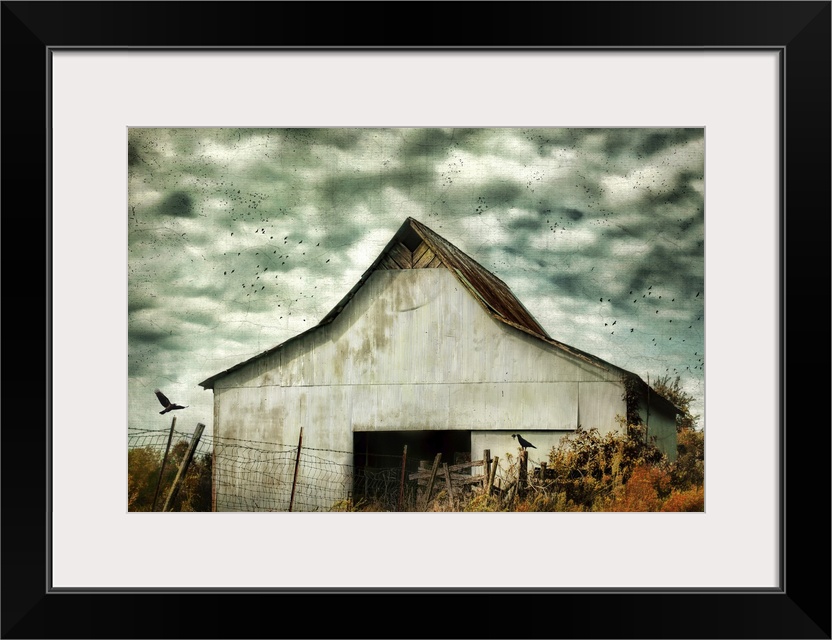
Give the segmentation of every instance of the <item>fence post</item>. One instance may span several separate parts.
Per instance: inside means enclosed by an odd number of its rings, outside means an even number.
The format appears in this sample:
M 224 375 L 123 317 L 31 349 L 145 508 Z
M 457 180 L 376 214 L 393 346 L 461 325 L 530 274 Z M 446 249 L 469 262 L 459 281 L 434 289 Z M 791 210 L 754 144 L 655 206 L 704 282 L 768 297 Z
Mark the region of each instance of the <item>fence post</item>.
M 435 479 L 439 465 L 442 456 L 441 452 L 436 454 L 433 464 L 428 482 L 424 501 L 423 508 L 426 509 L 430 500 L 432 491 L 434 485 Z
M 547 464 L 546 462 L 541 462 L 540 465 L 540 474 L 541 486 L 545 487 Z
M 488 490 L 488 484 L 490 473 L 490 449 L 485 449 L 483 452 L 483 490 L 486 491 Z
M 491 471 L 489 475 L 488 483 L 486 492 L 488 496 L 491 496 L 495 479 L 496 473 L 498 466 L 499 456 L 494 456 L 493 463 L 491 467 Z
M 299 462 L 301 452 L 303 427 L 300 428 L 298 445 L 295 465 L 292 489 L 291 491 L 290 502 L 288 511 L 291 512 L 293 508 L 294 499 L 297 481 Z
M 527 450 L 521 450 L 518 462 L 518 483 L 517 492 L 519 497 L 523 497 L 526 489 L 528 474 L 527 476 L 528 454 Z
M 164 506 L 163 509 L 164 512 L 168 511 L 169 506 L 172 507 L 183 482 L 189 466 L 193 458 L 195 451 L 205 427 L 203 423 L 198 423 L 191 440 L 190 447 L 186 455 L 183 459 Z
M 398 501 L 398 511 L 402 510 L 404 491 L 405 476 L 407 453 L 407 445 L 404 445 L 402 461 L 399 496 Z
M 452 510 L 454 510 L 455 506 L 452 485 L 450 473 L 447 463 L 443 463 L 443 470 L 445 477 L 448 494 L 449 504 Z
M 170 448 L 175 425 L 176 423 L 176 416 L 173 416 L 166 448 L 162 461 L 152 504 L 151 511 L 155 513 L 155 509 L 166 462 Z

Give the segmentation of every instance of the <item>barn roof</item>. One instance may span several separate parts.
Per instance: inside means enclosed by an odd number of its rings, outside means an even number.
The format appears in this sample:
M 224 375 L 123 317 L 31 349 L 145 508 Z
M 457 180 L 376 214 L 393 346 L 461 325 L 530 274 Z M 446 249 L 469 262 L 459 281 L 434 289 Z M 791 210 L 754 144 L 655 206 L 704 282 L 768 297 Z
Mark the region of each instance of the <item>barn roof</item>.
M 340 314 L 375 270 L 427 268 L 447 268 L 493 318 L 536 338 L 587 363 L 608 370 L 616 370 L 646 386 L 639 376 L 607 362 L 597 357 L 552 339 L 545 330 L 512 292 L 507 284 L 446 239 L 412 217 L 408 217 L 375 260 L 352 288 L 317 325 L 272 348 L 211 377 L 199 383 L 205 389 L 213 388 L 214 381 L 260 358 L 270 354 L 331 322 Z

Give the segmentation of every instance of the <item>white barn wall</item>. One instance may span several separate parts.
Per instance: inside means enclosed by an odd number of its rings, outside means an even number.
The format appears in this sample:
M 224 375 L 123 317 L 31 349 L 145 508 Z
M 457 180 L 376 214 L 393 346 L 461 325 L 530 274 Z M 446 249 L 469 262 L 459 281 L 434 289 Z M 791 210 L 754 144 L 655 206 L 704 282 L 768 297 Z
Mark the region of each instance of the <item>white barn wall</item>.
M 541 430 L 536 436 L 547 449 L 560 440 L 562 431 L 576 428 L 579 423 L 586 429 L 596 427 L 603 433 L 620 427 L 615 418 L 626 414 L 620 370 L 587 362 L 492 318 L 447 269 L 375 270 L 333 322 L 316 328 L 214 381 L 217 436 L 295 445 L 300 426 L 304 427 L 304 447 L 351 452 L 353 431 L 432 430 L 472 430 L 473 460 L 493 441 L 492 454 L 499 449 L 500 434 Z M 350 454 L 332 454 L 340 464 L 353 464 Z
M 236 455 L 238 445 L 260 447 L 262 442 L 274 445 L 276 451 L 297 447 L 301 426 L 303 430 L 303 461 L 323 465 L 316 458 L 325 458 L 328 484 L 337 484 L 339 474 L 345 489 L 336 499 L 345 498 L 351 482 L 352 456 L 349 452 L 353 449 L 351 433 L 345 431 L 339 419 L 348 409 L 346 388 L 321 388 L 309 387 L 294 389 L 294 396 L 289 403 L 279 387 L 241 387 L 223 388 L 218 384 L 214 389 L 215 397 L 215 510 L 260 510 L 264 505 L 255 505 L 256 497 L 246 487 L 251 483 L 270 483 L 270 487 L 259 487 L 273 493 L 266 503 L 278 510 L 286 510 L 289 502 L 294 471 L 294 456 L 253 453 L 252 458 Z M 327 493 L 318 500 L 307 500 L 303 510 L 328 510 L 335 500 Z M 327 449 L 325 454 L 312 449 Z
M 492 318 L 445 268 L 416 270 L 378 271 L 373 274 L 332 324 L 320 327 L 286 343 L 274 352 L 219 380 L 214 384 L 256 386 L 278 384 L 285 386 L 320 386 L 350 384 L 464 383 L 519 381 L 535 382 L 617 380 L 619 373 L 613 368 L 607 370 L 583 361 Z
M 446 269 L 376 271 L 332 324 L 320 327 L 216 381 L 215 392 L 220 408 L 219 434 L 292 443 L 297 433 L 284 433 L 284 424 L 304 425 L 308 436 L 319 449 L 335 442 L 345 448 L 344 431 L 404 429 L 572 429 L 579 425 L 604 431 L 617 427 L 616 416 L 626 413 L 618 372 L 591 365 L 491 318 Z
M 604 433 L 615 430 L 620 431 L 617 416 L 626 417 L 626 402 L 624 398 L 624 387 L 620 382 L 600 381 L 596 382 L 584 382 L 579 385 L 577 403 L 579 409 L 575 424 L 581 426 L 586 430 L 597 428 Z

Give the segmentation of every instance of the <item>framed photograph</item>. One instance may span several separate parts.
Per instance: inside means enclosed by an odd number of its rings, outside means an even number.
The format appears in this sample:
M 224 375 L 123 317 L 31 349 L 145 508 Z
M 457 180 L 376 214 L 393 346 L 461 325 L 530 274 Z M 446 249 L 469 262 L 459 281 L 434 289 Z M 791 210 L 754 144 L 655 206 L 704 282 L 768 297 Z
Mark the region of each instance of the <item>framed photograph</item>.
M 40 355 L 8 356 L 3 458 L 2 637 L 438 637 L 830 637 L 828 428 L 816 429 L 798 397 L 827 397 L 828 387 L 805 373 L 787 405 L 788 355 L 818 352 L 817 313 L 786 313 L 797 298 L 829 301 L 828 266 L 830 194 L 830 2 L 390 3 L 413 28 L 398 43 L 371 27 L 381 7 L 367 3 L 2 3 L 7 335 L 44 348 Z M 395 378 L 396 363 L 374 362 L 392 399 L 348 387 L 311 356 L 296 370 L 271 368 L 270 360 L 307 339 L 334 345 L 354 328 L 344 301 L 368 305 L 383 279 L 399 313 L 399 335 L 419 328 L 418 311 L 463 291 L 462 322 L 443 315 L 442 338 L 506 326 L 514 346 L 494 361 L 520 363 L 524 348 L 559 350 L 586 368 L 608 363 L 646 383 L 644 372 L 692 381 L 683 390 L 706 429 L 703 509 L 593 509 L 484 513 L 459 507 L 451 468 L 492 469 L 488 454 L 530 460 L 529 473 L 545 484 L 549 430 L 574 428 L 614 404 L 604 385 L 560 368 L 557 410 L 538 403 L 540 389 L 482 379 L 480 401 L 442 385 Z M 394 423 L 410 434 L 433 413 L 460 427 L 438 443 L 447 466 L 401 469 L 424 483 L 412 498 L 427 506 L 437 469 L 444 471 L 443 502 L 426 514 L 401 509 L 405 496 L 372 494 L 398 503 L 396 513 L 353 509 L 384 469 L 370 461 L 406 444 L 381 407 L 398 407 Z M 296 607 L 305 600 L 351 612 L 280 630 L 255 615 L 225 627 L 211 616 L 182 616 L 175 627 L 141 611 L 206 606 Z M 131 492 L 132 451 L 162 452 L 173 426 L 195 438 L 178 446 L 163 500 L 191 513 L 158 513 L 159 494 Z M 265 403 L 313 413 L 318 403 L 351 411 L 350 438 L 310 432 L 308 420 L 274 431 L 252 409 Z M 330 481 L 334 465 L 361 467 L 346 497 L 303 493 L 312 460 Z M 476 409 L 504 392 L 517 393 L 505 433 L 480 429 Z M 645 396 L 653 436 L 674 437 L 672 407 Z M 488 613 L 445 622 L 413 611 L 427 602 Z M 240 460 L 288 453 L 286 478 L 261 463 L 255 476 Z M 380 603 L 403 623 L 382 629 L 359 613 Z M 283 375 L 279 397 L 258 396 L 259 376 Z M 452 391 L 468 414 L 441 414 L 442 395 Z M 489 364 L 459 354 L 464 380 Z M 285 487 L 271 506 L 253 481 Z M 505 476 L 488 489 L 516 501 Z M 198 474 L 178 493 L 191 454 Z M 269 441 L 290 447 L 267 452 L 252 445 Z M 414 279 L 407 287 L 394 271 L 404 266 Z M 651 304 L 652 318 L 623 307 Z M 540 295 L 547 285 L 576 296 Z M 544 380 L 549 364 L 528 358 Z M 465 27 L 448 13 L 464 10 Z
M 244 128 L 132 127 L 128 129 L 128 511 L 171 511 L 348 513 L 595 512 L 704 512 L 705 127 L 546 128 L 542 127 L 346 127 Z M 527 67 L 552 70 L 549 59 L 530 56 Z M 324 60 L 318 55 L 295 60 L 304 66 Z M 432 64 L 455 64 L 437 53 Z M 570 66 L 602 60 L 576 57 Z M 677 56 L 677 67 L 699 62 Z M 359 54 L 352 68 L 372 62 Z M 188 432 L 205 423 L 197 439 Z

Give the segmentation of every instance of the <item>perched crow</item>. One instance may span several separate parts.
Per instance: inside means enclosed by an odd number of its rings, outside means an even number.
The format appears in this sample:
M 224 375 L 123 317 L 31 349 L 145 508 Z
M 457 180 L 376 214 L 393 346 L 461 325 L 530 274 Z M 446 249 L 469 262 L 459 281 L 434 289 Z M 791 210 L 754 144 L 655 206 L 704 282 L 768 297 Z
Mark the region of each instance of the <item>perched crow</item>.
M 532 444 L 526 440 L 519 434 L 512 434 L 512 438 L 516 438 L 521 447 L 525 450 L 530 447 L 536 449 L 536 447 Z
M 165 409 L 159 413 L 164 414 L 170 411 L 174 410 L 187 408 L 187 406 L 183 406 L 176 404 L 172 404 L 169 400 L 159 389 L 155 389 L 155 393 L 160 402 Z

